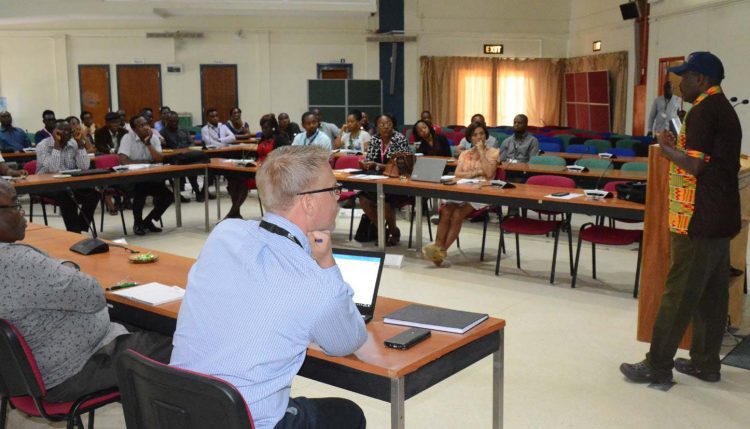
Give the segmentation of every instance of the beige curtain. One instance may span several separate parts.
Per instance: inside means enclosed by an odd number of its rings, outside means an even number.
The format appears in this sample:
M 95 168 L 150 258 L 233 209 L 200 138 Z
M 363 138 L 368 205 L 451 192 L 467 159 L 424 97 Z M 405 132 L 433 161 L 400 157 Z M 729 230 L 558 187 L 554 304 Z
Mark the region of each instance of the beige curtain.
M 612 110 L 612 131 L 616 133 L 624 134 L 625 130 L 627 98 L 627 74 L 628 60 L 627 51 L 564 59 L 564 73 L 608 70 L 610 79 L 610 103 Z M 564 91 L 561 91 L 562 103 L 564 103 Z
M 482 113 L 490 125 L 512 125 L 512 118 L 519 113 L 525 113 L 529 118 L 529 125 L 560 124 L 561 120 L 563 62 L 556 59 L 531 59 L 527 60 L 474 57 L 421 57 L 422 97 L 422 108 L 432 112 L 433 118 L 437 123 L 445 125 L 468 124 L 472 115 Z

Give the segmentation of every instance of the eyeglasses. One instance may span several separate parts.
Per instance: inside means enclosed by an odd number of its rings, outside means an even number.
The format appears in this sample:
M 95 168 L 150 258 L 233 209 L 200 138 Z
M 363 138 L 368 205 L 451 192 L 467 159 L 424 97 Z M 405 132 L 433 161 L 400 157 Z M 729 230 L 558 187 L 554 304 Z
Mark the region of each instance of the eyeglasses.
M 333 192 L 335 196 L 340 196 L 342 189 L 343 185 L 342 184 L 337 182 L 335 186 L 331 187 L 308 191 L 298 193 L 297 195 L 302 195 L 319 193 L 328 192 Z
M 20 202 L 16 201 L 14 205 L 0 205 L 0 209 L 14 209 L 19 212 L 23 210 L 22 205 L 21 206 Z

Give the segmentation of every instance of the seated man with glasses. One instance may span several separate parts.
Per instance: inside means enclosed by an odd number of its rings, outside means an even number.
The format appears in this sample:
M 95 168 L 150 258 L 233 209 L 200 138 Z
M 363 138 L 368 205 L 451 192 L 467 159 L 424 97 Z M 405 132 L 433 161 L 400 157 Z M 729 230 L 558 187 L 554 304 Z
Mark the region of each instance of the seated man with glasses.
M 45 399 L 51 402 L 64 402 L 76 400 L 86 394 L 117 385 L 114 363 L 118 354 L 130 348 L 163 362 L 168 361 L 171 351 L 171 338 L 155 333 L 142 331 L 131 333 L 123 326 L 110 321 L 103 289 L 94 278 L 78 271 L 75 264 L 54 259 L 34 247 L 16 242 L 24 239 L 26 232 L 26 220 L 14 188 L 5 181 L 0 180 L 0 271 L 4 278 L 0 285 L 0 317 L 14 325 L 24 337 L 34 356 L 47 391 Z
M 308 345 L 315 342 L 329 355 L 344 356 L 354 352 L 368 339 L 363 320 L 352 299 L 353 291 L 343 279 L 332 255 L 331 234 L 335 227 L 341 185 L 337 183 L 328 161 L 329 151 L 315 145 L 303 146 L 283 146 L 271 152 L 257 173 L 257 186 L 267 211 L 261 222 L 227 219 L 218 224 L 207 240 L 196 263 L 190 271 L 186 292 L 177 321 L 171 365 L 221 378 L 237 387 L 252 413 L 256 429 L 290 428 L 365 428 L 365 418 L 360 408 L 351 401 L 338 398 L 290 398 L 291 385 L 305 358 Z

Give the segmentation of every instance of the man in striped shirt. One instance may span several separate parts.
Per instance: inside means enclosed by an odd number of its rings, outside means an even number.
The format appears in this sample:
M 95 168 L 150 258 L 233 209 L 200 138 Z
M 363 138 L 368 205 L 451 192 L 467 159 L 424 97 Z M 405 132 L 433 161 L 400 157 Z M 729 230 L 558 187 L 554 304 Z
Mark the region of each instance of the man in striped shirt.
M 360 408 L 351 401 L 338 398 L 309 399 L 302 397 L 290 398 L 291 385 L 305 358 L 308 345 L 315 342 L 326 354 L 342 356 L 355 352 L 367 339 L 365 325 L 352 299 L 353 291 L 343 279 L 332 255 L 331 238 L 338 210 L 337 199 L 341 189 L 328 163 L 329 151 L 315 145 L 302 146 L 284 146 L 271 152 L 257 174 L 257 186 L 267 212 L 260 222 L 229 219 L 222 221 L 211 234 L 189 274 L 186 292 L 177 321 L 171 365 L 222 378 L 236 387 L 244 397 L 251 412 L 256 429 L 327 428 L 365 428 L 365 418 Z
M 51 136 L 43 140 L 36 146 L 37 162 L 36 174 L 58 173 L 62 171 L 75 169 L 88 170 L 91 162 L 86 149 L 85 140 L 80 136 L 78 140 L 74 139 L 71 125 L 65 120 L 58 120 Z M 99 201 L 99 195 L 95 190 L 90 188 L 64 191 L 44 194 L 44 196 L 53 199 L 60 208 L 62 218 L 68 231 L 79 233 L 88 230 L 89 223 L 93 221 L 93 215 Z M 80 204 L 82 210 L 80 214 L 78 210 Z

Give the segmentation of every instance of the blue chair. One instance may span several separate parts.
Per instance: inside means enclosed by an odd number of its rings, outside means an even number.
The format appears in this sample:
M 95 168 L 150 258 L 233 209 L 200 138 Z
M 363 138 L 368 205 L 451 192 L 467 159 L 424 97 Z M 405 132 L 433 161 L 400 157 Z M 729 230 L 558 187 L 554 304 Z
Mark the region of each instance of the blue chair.
M 597 154 L 597 149 L 593 146 L 589 146 L 581 144 L 571 144 L 566 148 L 565 152 L 569 153 L 588 154 Z
M 606 151 L 609 153 L 616 156 L 621 157 L 619 156 L 626 157 L 633 157 L 635 156 L 635 152 L 631 149 L 621 148 L 613 148 Z
M 541 142 L 540 140 L 539 144 L 539 148 L 541 151 L 548 152 L 562 152 L 562 144 L 555 142 Z

